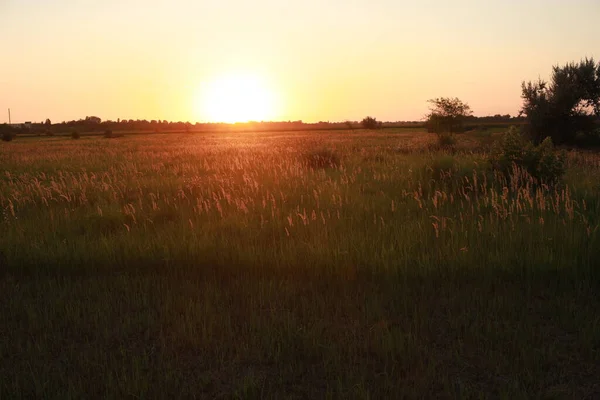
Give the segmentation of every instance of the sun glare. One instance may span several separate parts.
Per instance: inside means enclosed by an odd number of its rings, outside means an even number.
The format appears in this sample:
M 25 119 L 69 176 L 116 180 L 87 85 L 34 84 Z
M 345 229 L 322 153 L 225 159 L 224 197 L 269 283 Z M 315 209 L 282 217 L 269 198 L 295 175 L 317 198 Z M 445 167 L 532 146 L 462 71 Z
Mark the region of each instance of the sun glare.
M 273 120 L 276 116 L 276 106 L 273 93 L 264 81 L 255 76 L 249 75 L 228 75 L 216 79 L 201 87 L 198 94 L 197 107 L 197 113 L 201 120 L 213 122 L 224 122 L 228 123 L 254 121 L 264 121 Z

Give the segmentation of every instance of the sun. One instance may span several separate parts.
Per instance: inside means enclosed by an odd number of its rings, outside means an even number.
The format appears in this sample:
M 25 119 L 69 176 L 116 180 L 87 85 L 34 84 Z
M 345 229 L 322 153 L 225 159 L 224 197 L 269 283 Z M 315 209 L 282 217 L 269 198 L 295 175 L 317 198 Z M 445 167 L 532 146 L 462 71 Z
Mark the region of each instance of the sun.
M 198 91 L 196 102 L 196 112 L 200 119 L 212 122 L 222 122 L 229 123 L 255 121 L 266 121 L 273 120 L 276 116 L 276 104 L 273 92 L 263 79 L 258 76 L 249 74 L 231 74 L 215 78 L 206 84 L 202 85 Z

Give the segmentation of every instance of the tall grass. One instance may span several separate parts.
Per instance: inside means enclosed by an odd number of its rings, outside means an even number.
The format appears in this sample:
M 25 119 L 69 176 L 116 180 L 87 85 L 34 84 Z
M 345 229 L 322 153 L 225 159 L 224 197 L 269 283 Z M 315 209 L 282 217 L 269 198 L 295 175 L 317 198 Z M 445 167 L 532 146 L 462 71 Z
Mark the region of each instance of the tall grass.
M 157 247 L 148 252 L 131 252 L 130 257 L 166 258 L 193 262 L 205 246 L 220 246 L 230 254 L 252 261 L 252 254 L 260 254 L 261 263 L 282 264 L 282 251 L 288 251 L 292 263 L 299 251 L 308 258 L 338 266 L 360 262 L 366 270 L 410 268 L 416 260 L 424 260 L 418 271 L 446 268 L 448 263 L 470 268 L 519 242 L 521 247 L 514 263 L 502 258 L 497 263 L 504 266 L 520 264 L 536 268 L 547 258 L 555 261 L 547 265 L 571 262 L 575 256 L 585 258 L 573 268 L 591 268 L 594 254 L 582 254 L 577 242 L 596 243 L 598 204 L 579 200 L 587 193 L 575 193 L 569 184 L 553 187 L 536 185 L 524 170 L 515 169 L 511 180 L 490 171 L 484 157 L 430 155 L 419 157 L 397 155 L 378 147 L 366 151 L 386 155 L 385 163 L 362 163 L 366 156 L 346 148 L 350 143 L 332 135 L 330 147 L 347 156 L 344 162 L 317 159 L 325 169 L 306 164 L 306 154 L 326 154 L 311 147 L 318 144 L 291 136 L 288 140 L 253 137 L 237 137 L 209 142 L 203 137 L 177 139 L 183 143 L 173 145 L 147 139 L 133 139 L 124 144 L 68 146 L 65 142 L 28 143 L 5 155 L 9 166 L 4 173 L 0 204 L 3 210 L 4 250 L 11 266 L 33 266 L 52 261 L 62 265 L 95 264 L 100 259 L 118 258 L 127 263 L 125 243 Z M 567 244 L 556 260 L 554 244 L 543 240 L 549 237 Z M 333 263 L 331 249 L 344 249 Z M 66 240 L 78 244 L 67 251 Z M 525 229 L 532 234 L 522 237 Z
M 453 153 L 397 150 L 412 139 L 399 135 L 377 136 L 336 133 L 310 133 L 125 137 L 118 141 L 23 140 L 0 148 L 0 158 L 5 169 L 0 178 L 0 200 L 5 299 L 1 311 L 12 323 L 0 354 L 26 353 L 23 359 L 0 364 L 0 394 L 68 396 L 173 393 L 275 398 L 285 394 L 363 398 L 387 396 L 471 396 L 494 393 L 498 396 L 579 395 L 595 390 L 587 375 L 598 371 L 598 354 L 592 351 L 600 326 L 592 310 L 600 254 L 598 184 L 600 162 L 596 155 L 572 153 L 566 180 L 555 186 L 538 185 L 525 171 L 515 168 L 510 179 L 491 170 L 485 154 L 463 149 Z M 570 372 L 582 379 L 552 381 L 561 367 L 538 363 L 567 362 L 568 350 L 573 357 Z M 87 385 L 104 367 L 110 371 L 94 394 Z M 63 361 L 53 361 L 50 354 L 64 344 Z M 556 343 L 563 335 L 572 335 L 569 343 Z M 59 366 L 74 361 L 80 370 Z M 569 329 L 574 322 L 580 324 L 577 333 Z M 548 321 L 536 313 L 550 313 Z

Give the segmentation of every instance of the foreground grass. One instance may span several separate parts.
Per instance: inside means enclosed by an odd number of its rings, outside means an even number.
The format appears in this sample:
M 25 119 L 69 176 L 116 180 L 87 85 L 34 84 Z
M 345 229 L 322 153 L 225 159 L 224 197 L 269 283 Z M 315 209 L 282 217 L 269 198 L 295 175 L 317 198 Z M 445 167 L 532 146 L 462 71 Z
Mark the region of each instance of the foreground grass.
M 15 141 L 0 147 L 0 160 L 7 170 L 0 178 L 0 204 L 3 208 L 0 319 L 0 397 L 79 398 L 83 397 L 290 398 L 593 398 L 600 395 L 600 324 L 598 290 L 598 182 L 600 163 L 591 154 L 573 154 L 564 186 L 553 188 L 536 186 L 527 180 L 510 185 L 487 169 L 484 155 L 467 150 L 455 155 L 427 151 L 422 135 L 399 133 L 334 133 L 151 136 L 108 140 L 87 137 L 75 142 L 61 138 Z M 309 155 L 327 148 L 341 157 L 334 168 L 311 168 Z M 477 144 L 477 137 L 466 137 L 464 143 Z

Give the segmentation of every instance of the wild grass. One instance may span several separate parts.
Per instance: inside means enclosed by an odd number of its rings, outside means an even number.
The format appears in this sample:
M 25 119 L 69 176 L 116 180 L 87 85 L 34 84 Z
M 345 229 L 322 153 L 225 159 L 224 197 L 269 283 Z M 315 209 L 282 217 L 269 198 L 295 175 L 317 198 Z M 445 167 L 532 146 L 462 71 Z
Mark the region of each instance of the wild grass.
M 378 132 L 265 133 L 126 136 L 114 142 L 91 137 L 76 141 L 56 137 L 19 140 L 0 146 L 0 208 L 0 277 L 0 338 L 0 397 L 21 398 L 139 397 L 146 398 L 591 398 L 600 395 L 600 318 L 599 281 L 600 159 L 595 153 L 569 152 L 565 180 L 554 186 L 539 185 L 525 172 L 515 168 L 511 179 L 492 170 L 474 135 L 460 135 L 453 152 L 432 150 L 433 135 Z

